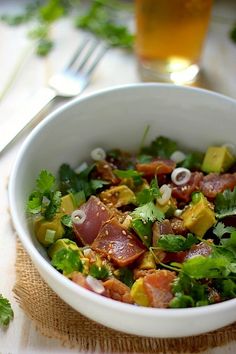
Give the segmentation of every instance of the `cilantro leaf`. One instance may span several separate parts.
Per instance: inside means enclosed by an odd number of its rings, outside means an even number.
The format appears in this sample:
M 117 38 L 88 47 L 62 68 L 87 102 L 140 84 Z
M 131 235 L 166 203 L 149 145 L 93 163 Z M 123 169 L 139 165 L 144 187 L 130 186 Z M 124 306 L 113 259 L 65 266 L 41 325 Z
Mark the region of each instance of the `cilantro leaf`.
M 163 212 L 155 206 L 153 202 L 151 201 L 139 207 L 135 208 L 131 215 L 134 218 L 141 219 L 144 223 L 149 221 L 149 220 L 153 222 L 157 220 L 159 221 L 163 221 L 165 216 Z
M 66 214 L 62 216 L 61 219 L 62 224 L 70 228 L 72 228 L 73 224 L 72 222 L 71 215 L 68 215 Z
M 93 192 L 95 187 L 99 186 L 97 182 L 91 182 L 90 174 L 94 168 L 95 164 L 90 165 L 90 166 L 78 174 L 67 164 L 62 164 L 60 167 L 59 171 L 60 189 L 61 190 L 63 195 L 68 193 L 72 193 L 74 194 L 78 192 L 83 191 L 86 198 L 90 196 Z
M 80 191 L 75 193 L 72 193 L 70 194 L 72 198 L 73 202 L 75 206 L 80 207 L 84 202 L 85 204 L 86 200 L 85 194 L 83 190 Z
M 141 205 L 148 203 L 155 200 L 155 198 L 157 198 L 161 197 L 161 195 L 158 184 L 157 179 L 153 179 L 150 184 L 150 186 L 149 188 L 145 188 L 137 194 L 136 199 L 138 204 Z
M 227 189 L 222 193 L 218 193 L 215 200 L 215 206 L 216 218 L 221 219 L 226 218 L 224 217 L 236 215 L 236 186 L 232 192 L 228 189 Z
M 55 183 L 55 178 L 50 172 L 46 170 L 42 170 L 39 175 L 36 181 L 36 183 L 38 190 L 42 193 L 46 193 L 50 191 L 53 187 Z
M 170 305 L 169 303 L 170 308 L 181 308 L 194 307 L 194 301 L 193 297 L 189 296 L 190 295 L 185 295 L 181 293 L 177 293 L 174 298 L 170 301 Z
M 127 267 L 121 267 L 123 268 L 119 268 L 118 273 L 118 279 L 129 287 L 131 287 L 133 285 L 134 281 L 133 274 L 132 270 Z
M 59 208 L 61 204 L 61 192 L 59 191 L 55 191 L 50 194 L 50 201 L 45 210 L 43 214 L 44 214 L 44 216 L 47 220 L 51 220 L 54 216 Z
M 14 315 L 13 311 L 11 307 L 11 305 L 8 299 L 4 298 L 0 293 L 0 326 L 7 326 L 12 319 L 13 319 Z
M 213 232 L 220 240 L 224 234 L 234 232 L 232 231 L 236 231 L 236 229 L 234 227 L 230 226 L 225 226 L 224 223 L 220 222 L 218 222 L 215 227 L 214 226 Z
M 157 246 L 162 248 L 164 251 L 171 252 L 177 252 L 184 251 L 188 249 L 194 244 L 198 243 L 198 239 L 192 234 L 190 232 L 187 236 L 187 238 L 181 235 L 169 234 L 165 235 L 161 235 L 161 236 L 158 241 Z
M 236 297 L 236 282 L 232 279 L 218 279 L 214 282 L 214 286 L 218 289 L 223 300 L 231 299 Z
M 54 45 L 52 41 L 53 40 L 51 40 L 47 38 L 42 38 L 38 41 L 37 45 L 36 54 L 42 57 L 46 56 L 52 49 Z
M 201 169 L 201 167 L 204 155 L 200 152 L 193 152 L 188 154 L 187 154 L 186 158 L 178 165 L 185 168 L 186 168 L 192 171 L 193 170 L 197 170 Z
M 62 248 L 54 254 L 52 258 L 51 263 L 55 268 L 63 272 L 63 274 L 67 275 L 73 272 L 74 271 L 82 272 L 83 268 L 83 265 L 78 251 L 70 249 L 71 248 Z
M 90 265 L 89 274 L 95 278 L 103 280 L 108 278 L 110 274 L 109 270 L 104 266 L 98 266 L 95 264 Z
M 88 31 L 105 40 L 109 45 L 114 47 L 118 46 L 128 48 L 132 48 L 134 39 L 134 35 L 130 33 L 127 27 L 119 24 L 114 20 L 115 15 L 114 11 L 111 11 L 110 0 L 104 0 L 102 1 L 98 0 L 94 0 L 91 4 L 87 11 L 84 15 L 77 17 L 76 22 L 76 26 L 83 29 Z
M 113 171 L 113 172 L 116 176 L 122 179 L 131 178 L 134 180 L 135 184 L 141 184 L 142 182 L 142 174 L 135 170 L 129 169 L 131 170 L 119 170 L 117 169 Z
M 196 280 L 181 272 L 178 277 L 174 281 L 172 287 L 172 292 L 174 293 L 175 297 L 171 300 L 170 305 L 171 308 L 176 308 L 191 307 L 205 305 L 209 304 L 208 297 L 208 288 L 206 284 L 201 284 Z
M 142 148 L 141 153 L 157 157 L 168 158 L 172 155 L 172 153 L 176 151 L 177 149 L 177 143 L 174 141 L 170 139 L 163 136 L 158 136 L 150 145 L 150 146 Z
M 65 14 L 65 8 L 63 5 L 61 0 L 48 0 L 45 5 L 44 5 L 40 8 L 39 9 L 39 15 L 41 20 L 45 22 L 50 23 L 55 21 L 61 17 Z
M 42 193 L 41 193 L 37 191 L 33 191 L 30 195 L 28 199 L 27 206 L 27 211 L 30 213 L 35 214 L 40 213 L 42 204 L 42 197 L 43 199 Z
M 92 190 L 95 192 L 98 190 L 96 189 L 100 189 L 104 187 L 104 186 L 109 184 L 109 182 L 104 180 L 96 179 L 91 179 L 90 183 L 91 185 Z
M 186 274 L 192 278 L 199 279 L 210 278 L 218 278 L 225 277 L 231 273 L 230 265 L 230 261 L 227 257 L 221 256 L 215 257 L 211 256 L 205 257 L 201 255 L 197 255 L 189 259 L 182 264 L 182 271 Z
M 27 211 L 32 214 L 41 213 L 47 220 L 51 220 L 54 216 L 58 210 L 61 204 L 61 191 L 55 190 L 55 183 L 56 179 L 50 172 L 46 170 L 42 170 L 36 180 L 36 188 L 30 195 L 27 202 Z

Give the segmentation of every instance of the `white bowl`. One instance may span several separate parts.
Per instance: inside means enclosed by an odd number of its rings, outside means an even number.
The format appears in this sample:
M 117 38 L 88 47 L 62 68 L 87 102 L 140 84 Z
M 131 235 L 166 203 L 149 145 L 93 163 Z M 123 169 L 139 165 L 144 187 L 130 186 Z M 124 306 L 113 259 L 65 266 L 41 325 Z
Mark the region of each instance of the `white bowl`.
M 228 325 L 236 320 L 236 299 L 208 306 L 184 309 L 159 309 L 139 307 L 114 301 L 91 292 L 75 284 L 63 276 L 50 265 L 45 251 L 36 241 L 29 229 L 25 214 L 25 207 L 27 198 L 33 187 L 37 176 L 41 169 L 48 169 L 55 173 L 62 162 L 66 162 L 75 167 L 89 156 L 90 151 L 97 146 L 108 148 L 120 147 L 126 149 L 137 150 L 145 128 L 149 124 L 151 128 L 149 140 L 161 134 L 174 139 L 187 147 L 203 150 L 212 143 L 234 142 L 236 129 L 236 101 L 218 94 L 204 90 L 180 87 L 164 84 L 136 84 L 105 90 L 84 98 L 79 98 L 55 111 L 34 129 L 23 145 L 16 160 L 10 179 L 9 190 L 10 209 L 17 232 L 25 248 L 42 277 L 51 288 L 66 302 L 82 314 L 108 327 L 125 332 L 142 336 L 157 337 L 176 337 L 196 335 Z

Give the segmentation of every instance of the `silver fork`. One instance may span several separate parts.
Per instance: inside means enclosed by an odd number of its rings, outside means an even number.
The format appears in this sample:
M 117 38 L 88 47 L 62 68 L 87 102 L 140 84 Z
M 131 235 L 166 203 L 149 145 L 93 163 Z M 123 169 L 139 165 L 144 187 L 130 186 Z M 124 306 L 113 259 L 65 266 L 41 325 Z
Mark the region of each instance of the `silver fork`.
M 10 136 L 8 136 L 6 141 L 0 142 L 0 154 L 13 144 L 17 137 L 24 131 L 26 127 L 33 125 L 36 121 L 40 112 L 53 100 L 57 97 L 70 98 L 74 97 L 82 93 L 90 81 L 91 76 L 95 68 L 106 52 L 108 48 L 99 41 L 93 38 L 85 38 L 76 51 L 67 66 L 61 72 L 57 73 L 50 78 L 47 86 L 40 91 L 37 95 L 37 99 L 34 101 L 34 105 L 29 108 L 24 118 L 24 122 L 23 126 L 17 127 L 17 131 L 12 131 Z

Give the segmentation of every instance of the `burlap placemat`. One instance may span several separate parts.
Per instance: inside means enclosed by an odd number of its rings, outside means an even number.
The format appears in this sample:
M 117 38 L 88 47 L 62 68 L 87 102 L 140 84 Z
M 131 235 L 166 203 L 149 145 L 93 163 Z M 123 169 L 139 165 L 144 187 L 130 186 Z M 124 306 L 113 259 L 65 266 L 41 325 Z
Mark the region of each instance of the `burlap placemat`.
M 236 323 L 214 332 L 194 337 L 175 339 L 165 339 L 147 338 L 130 335 L 111 330 L 88 319 L 78 313 L 61 300 L 46 284 L 42 279 L 19 241 L 17 241 L 17 250 L 16 269 L 17 277 L 14 292 L 20 305 L 26 314 L 34 323 L 37 329 L 45 336 L 58 339 L 65 345 L 78 348 L 80 350 L 91 352 L 99 349 L 104 353 L 117 353 L 121 352 L 126 353 L 160 353 L 164 354 L 187 353 L 197 353 L 213 347 L 220 346 L 231 341 L 236 340 Z

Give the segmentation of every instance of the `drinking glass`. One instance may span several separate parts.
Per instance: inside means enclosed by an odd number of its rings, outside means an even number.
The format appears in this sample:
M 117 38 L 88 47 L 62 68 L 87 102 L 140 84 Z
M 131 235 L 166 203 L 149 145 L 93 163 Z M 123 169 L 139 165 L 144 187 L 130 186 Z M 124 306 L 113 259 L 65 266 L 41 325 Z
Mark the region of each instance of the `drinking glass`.
M 208 28 L 213 0 L 135 0 L 136 24 L 136 52 L 138 60 L 138 67 L 142 78 L 146 81 L 167 81 L 181 83 L 193 82 L 199 74 L 201 53 Z

